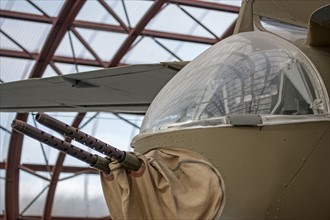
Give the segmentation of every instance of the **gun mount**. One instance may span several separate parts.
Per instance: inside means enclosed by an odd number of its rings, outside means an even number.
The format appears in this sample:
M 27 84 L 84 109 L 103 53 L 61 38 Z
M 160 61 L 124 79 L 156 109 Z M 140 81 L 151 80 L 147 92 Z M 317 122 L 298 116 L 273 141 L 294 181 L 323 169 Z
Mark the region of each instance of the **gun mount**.
M 36 116 L 36 120 L 47 127 L 61 134 L 82 144 L 105 155 L 106 158 L 88 152 L 66 141 L 60 139 L 50 134 L 19 120 L 13 120 L 11 127 L 19 132 L 48 145 L 69 155 L 74 157 L 107 174 L 111 172 L 108 164 L 113 160 L 116 160 L 129 170 L 137 171 L 141 167 L 142 163 L 136 156 L 128 152 L 122 151 L 91 136 L 50 116 L 43 113 L 38 113 Z

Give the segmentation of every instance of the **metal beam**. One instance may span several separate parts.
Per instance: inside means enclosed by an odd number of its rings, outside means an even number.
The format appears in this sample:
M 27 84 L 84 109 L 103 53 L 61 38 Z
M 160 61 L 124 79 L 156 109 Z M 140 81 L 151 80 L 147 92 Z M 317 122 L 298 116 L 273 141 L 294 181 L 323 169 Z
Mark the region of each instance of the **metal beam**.
M 130 30 L 130 28 L 126 26 L 126 25 L 121 19 L 111 8 L 104 0 L 99 0 L 100 4 L 115 18 L 123 29 L 128 33 Z
M 240 7 L 223 4 L 216 3 L 204 1 L 179 0 L 170 0 L 170 3 L 200 8 L 205 9 L 220 11 L 232 13 L 238 13 L 240 9 Z M 8 18 L 17 19 L 28 21 L 47 23 L 51 23 L 50 24 L 54 22 L 56 18 L 54 17 L 47 17 L 40 15 L 12 11 L 6 10 L 0 10 L 0 17 Z M 118 17 L 111 13 L 118 22 Z M 99 2 L 104 6 L 104 4 L 102 4 L 103 0 Z
M 216 3 L 204 1 L 200 1 L 182 0 L 169 0 L 171 4 L 172 3 L 188 6 L 201 8 L 205 9 L 214 10 L 232 13 L 238 13 L 240 8 L 240 7 L 223 4 Z
M 180 41 L 197 43 L 208 44 L 212 45 L 216 43 L 221 39 L 210 38 L 193 36 L 192 35 L 178 34 L 166 32 L 156 31 L 150 30 L 146 30 L 146 29 L 142 31 L 141 35 L 153 37 L 161 38 L 165 39 L 176 40 Z
M 217 42 L 218 42 L 218 40 L 213 38 L 200 37 L 182 34 L 179 34 L 161 31 L 157 31 L 148 29 L 144 29 L 139 35 L 154 37 L 168 39 L 181 41 L 185 41 L 197 43 L 209 44 L 213 44 Z M 85 21 L 79 21 L 77 20 L 72 23 L 74 27 L 90 29 L 94 30 L 98 30 L 112 32 L 121 33 L 126 34 L 126 31 L 120 26 L 119 26 L 108 24 L 97 23 Z
M 0 34 L 1 33 L 4 35 L 17 46 L 22 49 L 25 53 L 31 57 L 32 57 L 32 54 L 24 47 L 20 44 L 14 39 L 2 30 L 0 30 Z
M 117 51 L 111 61 L 108 67 L 112 67 L 117 66 L 122 58 L 127 52 L 135 40 L 141 33 L 145 27 L 149 22 L 157 13 L 161 8 L 167 1 L 161 0 L 156 0 L 153 4 L 144 15 L 138 23 L 130 32 L 128 36 L 121 46 Z
M 5 162 L 0 162 L 0 169 L 6 169 L 7 163 Z
M 19 217 L 19 167 L 21 156 L 22 147 L 23 141 L 23 135 L 13 130 L 10 139 L 7 159 L 6 170 L 5 199 L 6 215 L 7 219 L 18 219 Z M 20 113 L 16 115 L 16 119 L 26 121 L 29 115 L 25 113 Z
M 209 44 L 213 44 L 219 41 L 217 39 L 201 37 L 193 36 L 189 35 L 172 33 L 147 29 L 144 29 L 141 33 L 141 35 L 146 36 L 161 38 L 181 41 L 185 41 L 197 43 Z M 91 22 L 87 21 L 75 20 L 71 25 L 78 28 L 82 28 L 94 30 L 98 30 L 126 34 L 128 31 L 121 26 L 108 24 Z M 23 14 L 16 12 L 0 10 L 0 17 L 11 18 L 15 19 L 24 20 L 29 20 L 37 22 L 50 23 L 56 20 L 55 18 L 47 19 L 43 16 L 37 15 L 26 14 L 26 19 L 24 12 Z
M 99 171 L 93 168 L 86 167 L 68 166 L 63 166 L 61 172 L 66 173 L 79 173 L 83 172 L 86 174 L 99 174 Z M 44 164 L 25 164 L 27 163 L 19 165 L 21 167 L 25 167 L 32 170 L 36 172 L 47 172 L 49 171 L 46 165 Z M 6 169 L 7 163 L 5 162 L 0 162 L 0 169 Z M 50 165 L 50 169 L 53 170 L 54 168 L 54 166 Z
M 26 171 L 24 172 L 30 173 L 30 174 L 45 180 L 47 181 L 51 181 L 49 179 L 39 174 L 34 170 L 28 167 L 21 165 L 19 165 L 19 167 L 20 169 Z
M 0 50 L 0 56 L 16 58 L 29 59 L 33 60 L 36 59 L 39 54 L 37 53 L 32 53 L 28 54 L 22 51 L 11 50 L 1 49 Z
M 67 0 L 64 5 L 52 28 L 38 57 L 36 62 L 30 74 L 30 78 L 33 77 L 41 77 L 47 66 L 52 59 L 55 52 L 63 38 L 66 32 L 71 25 L 76 16 L 84 4 L 86 0 L 79 0 L 73 1 Z
M 87 174 L 100 174 L 98 173 L 100 172 L 93 168 L 85 167 L 67 166 L 63 166 L 61 172 L 68 173 L 74 173 L 83 172 Z M 22 166 L 26 167 L 32 170 L 42 172 L 48 172 L 47 166 L 44 164 L 22 164 Z M 54 168 L 54 166 L 50 165 L 50 169 L 53 170 Z M 0 169 L 1 167 L 2 166 L 0 162 Z
M 70 28 L 72 32 L 85 47 L 94 57 L 99 64 L 100 66 L 105 67 L 106 67 L 105 64 L 97 54 L 89 45 L 85 40 L 78 32 L 74 27 L 72 27 Z M 76 58 L 75 58 L 76 64 L 77 62 Z
M 29 21 L 33 22 L 46 23 L 51 24 L 55 22 L 56 18 L 54 17 L 47 17 L 40 15 L 28 13 L 18 12 L 6 10 L 0 10 L 0 17 L 5 18 L 20 20 Z

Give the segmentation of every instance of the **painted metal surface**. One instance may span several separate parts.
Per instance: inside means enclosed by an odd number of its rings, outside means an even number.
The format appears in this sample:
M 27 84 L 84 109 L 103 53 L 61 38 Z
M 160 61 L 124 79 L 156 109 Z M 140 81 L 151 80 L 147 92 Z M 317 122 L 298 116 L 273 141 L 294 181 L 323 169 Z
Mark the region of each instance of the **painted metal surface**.
M 156 148 L 183 148 L 195 151 L 206 157 L 214 166 L 218 168 L 224 179 L 226 190 L 226 199 L 224 211 L 220 219 L 272 219 L 276 218 L 281 219 L 295 219 L 305 218 L 324 219 L 330 218 L 328 208 L 330 204 L 329 193 L 329 151 L 330 141 L 329 136 L 330 122 L 316 122 L 314 123 L 307 123 L 254 127 L 215 127 L 186 129 L 138 136 L 132 143 L 136 151 L 144 153 Z

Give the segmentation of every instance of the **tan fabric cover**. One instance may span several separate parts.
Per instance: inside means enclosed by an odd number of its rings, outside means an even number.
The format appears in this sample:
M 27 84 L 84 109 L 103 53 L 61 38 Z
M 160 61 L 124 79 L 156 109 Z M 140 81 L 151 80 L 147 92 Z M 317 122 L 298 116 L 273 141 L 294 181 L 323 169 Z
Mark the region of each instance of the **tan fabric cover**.
M 124 168 L 118 163 L 111 163 L 110 166 L 114 178 L 110 180 L 101 175 L 101 180 L 105 198 L 111 215 L 113 219 L 215 219 L 219 218 L 223 207 L 224 195 L 224 189 L 223 182 L 217 170 L 202 156 L 194 152 L 186 150 L 173 148 L 159 148 L 144 155 L 138 155 L 144 162 L 146 169 L 142 176 L 138 177 L 128 174 Z

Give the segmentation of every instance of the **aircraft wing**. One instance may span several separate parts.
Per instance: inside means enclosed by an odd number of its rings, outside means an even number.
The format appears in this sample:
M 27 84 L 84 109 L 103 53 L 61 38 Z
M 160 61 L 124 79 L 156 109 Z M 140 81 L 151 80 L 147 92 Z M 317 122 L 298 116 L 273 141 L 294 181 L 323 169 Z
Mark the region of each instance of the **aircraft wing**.
M 255 0 L 253 6 L 253 13 L 260 16 L 265 17 L 295 25 L 300 26 L 307 28 L 310 17 L 313 12 L 322 6 L 329 4 L 329 0 L 313 0 L 305 1 L 301 2 L 293 0 L 271 0 L 267 1 L 263 0 Z
M 5 112 L 29 112 L 38 111 L 43 112 L 58 111 L 62 111 L 66 112 L 71 111 L 77 112 L 98 111 L 107 111 L 125 113 L 144 113 L 153 99 L 163 86 L 182 68 L 188 63 L 186 62 L 167 62 L 169 63 L 132 65 L 112 68 L 88 72 L 45 78 L 24 80 L 0 84 L 0 111 Z

